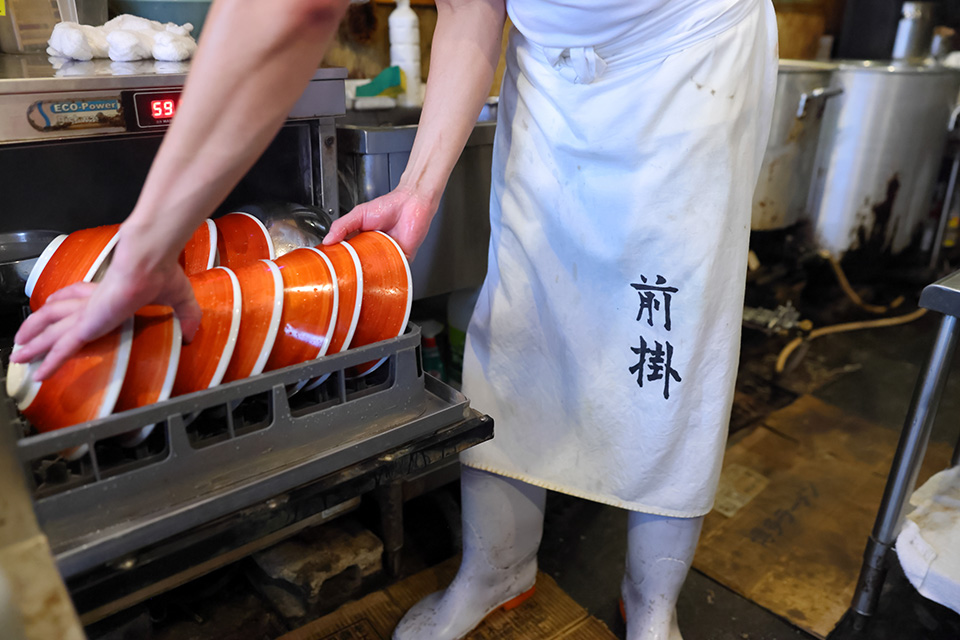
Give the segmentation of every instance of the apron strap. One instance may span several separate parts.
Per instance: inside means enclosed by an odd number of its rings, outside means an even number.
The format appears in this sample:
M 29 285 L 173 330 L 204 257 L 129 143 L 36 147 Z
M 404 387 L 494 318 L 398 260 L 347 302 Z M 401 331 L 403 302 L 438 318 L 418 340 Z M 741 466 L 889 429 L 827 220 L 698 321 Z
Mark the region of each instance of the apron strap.
M 575 84 L 590 84 L 602 75 L 608 65 L 597 53 L 593 47 L 583 47 L 561 48 L 545 47 L 544 50 L 548 63 L 558 71 L 562 77 Z

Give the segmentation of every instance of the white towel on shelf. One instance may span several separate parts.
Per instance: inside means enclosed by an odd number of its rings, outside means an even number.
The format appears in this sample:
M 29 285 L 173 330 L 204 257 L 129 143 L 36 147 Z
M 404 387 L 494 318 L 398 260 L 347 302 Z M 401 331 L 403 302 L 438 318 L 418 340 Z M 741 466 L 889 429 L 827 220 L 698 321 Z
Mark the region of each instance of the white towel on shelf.
M 178 25 L 171 23 L 163 23 L 130 15 L 120 15 L 99 27 L 67 22 L 56 24 L 49 40 L 47 52 L 52 56 L 81 60 L 90 60 L 94 58 L 107 58 L 119 62 L 153 59 L 161 61 L 182 61 L 191 58 L 197 47 L 196 40 L 190 35 L 193 30 L 193 24 Z
M 912 585 L 924 596 L 956 611 L 960 611 L 960 521 L 960 466 L 937 473 L 914 493 L 910 501 L 914 509 L 908 513 L 896 542 L 896 549 L 901 566 Z

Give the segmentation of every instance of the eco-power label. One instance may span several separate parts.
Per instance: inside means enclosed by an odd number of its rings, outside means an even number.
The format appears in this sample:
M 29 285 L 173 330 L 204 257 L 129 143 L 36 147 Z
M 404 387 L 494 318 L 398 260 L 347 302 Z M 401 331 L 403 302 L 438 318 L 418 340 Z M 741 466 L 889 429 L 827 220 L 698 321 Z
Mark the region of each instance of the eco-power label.
M 126 128 L 119 97 L 105 97 L 103 98 L 71 99 L 60 99 L 39 101 L 32 104 L 28 109 L 27 118 L 33 128 L 43 132 L 52 132 L 76 129 L 103 128 Z

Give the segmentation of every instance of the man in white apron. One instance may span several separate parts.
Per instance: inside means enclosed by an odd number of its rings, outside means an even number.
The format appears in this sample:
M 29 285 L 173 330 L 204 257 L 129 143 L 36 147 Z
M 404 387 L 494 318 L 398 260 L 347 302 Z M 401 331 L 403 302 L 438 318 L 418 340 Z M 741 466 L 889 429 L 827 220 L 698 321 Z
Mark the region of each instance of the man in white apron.
M 468 332 L 463 389 L 475 407 L 495 418 L 495 438 L 462 454 L 464 554 L 460 572 L 448 590 L 428 597 L 409 612 L 394 634 L 395 640 L 451 640 L 462 637 L 496 607 L 517 605 L 533 588 L 546 488 L 629 509 L 628 561 L 622 589 L 630 638 L 679 638 L 674 605 L 692 560 L 703 517 L 711 509 L 721 466 L 737 363 L 752 198 L 770 123 L 777 68 L 775 15 L 768 0 L 612 0 L 573 4 L 556 0 L 507 0 L 506 8 L 515 26 L 508 45 L 494 154 L 488 272 Z M 418 245 L 453 162 L 437 149 L 463 144 L 481 104 L 484 77 L 455 75 L 469 62 L 471 50 L 493 51 L 503 14 L 492 11 L 489 25 L 465 3 L 438 4 L 440 16 L 434 41 L 426 103 L 411 160 L 396 192 L 362 206 L 334 225 L 329 243 L 356 229 L 383 228 Z M 453 115 L 430 113 L 452 93 L 470 94 L 475 103 Z
M 494 154 L 489 271 L 468 332 L 464 387 L 475 406 L 496 418 L 496 438 L 463 456 L 464 557 L 452 587 L 419 603 L 398 626 L 397 639 L 444 640 L 462 637 L 494 609 L 524 596 L 534 584 L 545 489 L 549 488 L 630 509 L 627 566 L 623 590 L 629 638 L 679 638 L 674 615 L 677 593 L 690 566 L 703 515 L 710 509 L 719 472 L 736 368 L 751 201 L 769 125 L 776 75 L 776 27 L 769 0 L 507 0 L 439 0 L 426 103 L 409 163 L 398 189 L 339 220 L 326 241 L 333 242 L 360 228 L 387 230 L 411 257 L 424 238 L 445 185 L 488 91 L 500 54 L 500 39 L 507 9 L 513 21 Z M 199 310 L 176 258 L 193 229 L 220 203 L 273 137 L 313 72 L 345 8 L 346 0 L 286 0 L 283 11 L 261 2 L 237 10 L 223 0 L 214 3 L 178 110 L 134 209 L 124 225 L 104 281 L 65 288 L 26 321 L 17 336 L 19 362 L 46 356 L 37 376 L 47 377 L 81 345 L 112 330 L 146 303 L 173 305 L 189 338 L 199 325 Z M 209 110 L 209 104 L 230 104 L 228 111 Z

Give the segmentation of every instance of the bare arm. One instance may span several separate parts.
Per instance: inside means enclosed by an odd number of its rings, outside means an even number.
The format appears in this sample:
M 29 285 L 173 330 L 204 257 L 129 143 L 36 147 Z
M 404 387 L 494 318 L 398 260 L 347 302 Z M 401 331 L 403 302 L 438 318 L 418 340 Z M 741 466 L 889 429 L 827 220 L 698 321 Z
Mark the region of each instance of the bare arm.
M 413 256 L 425 237 L 450 174 L 466 143 L 489 91 L 500 55 L 505 12 L 504 0 L 437 0 L 438 20 L 433 42 L 427 90 L 419 128 L 407 166 L 396 189 L 389 194 L 359 206 L 334 224 L 324 243 L 332 244 L 359 230 L 383 230 L 395 238 L 408 256 Z
M 13 359 L 24 362 L 48 354 L 36 377 L 44 379 L 84 343 L 110 331 L 146 303 L 170 304 L 176 310 L 186 336 L 194 335 L 201 316 L 188 282 L 175 260 L 191 233 L 221 202 L 269 144 L 318 65 L 346 8 L 347 0 L 289 0 L 262 2 L 255 0 L 215 0 L 175 118 L 154 161 L 137 204 L 122 227 L 120 240 L 105 278 L 99 285 L 76 285 L 60 291 L 24 323 L 15 340 L 23 346 Z

